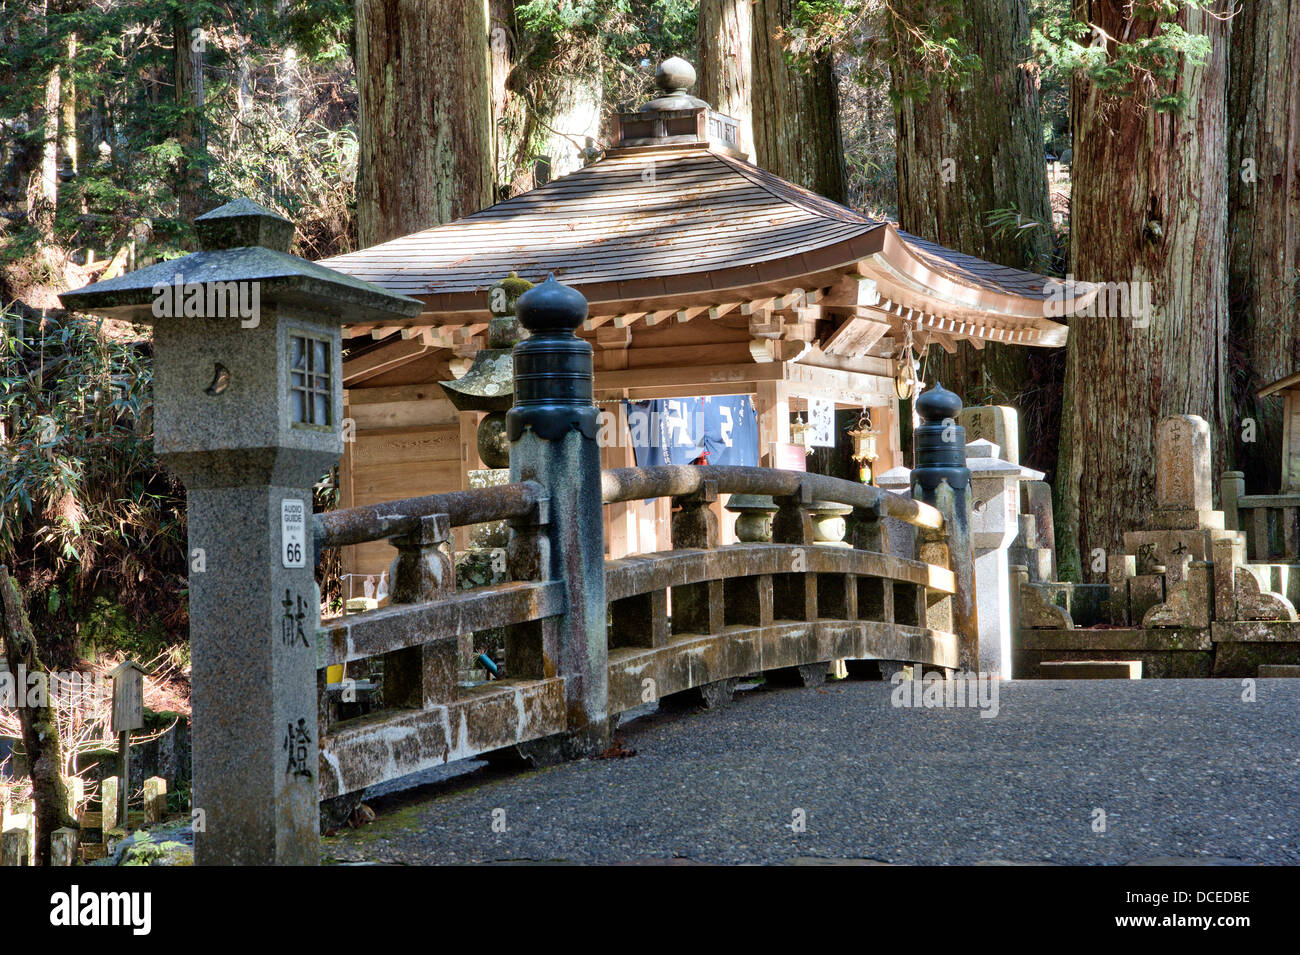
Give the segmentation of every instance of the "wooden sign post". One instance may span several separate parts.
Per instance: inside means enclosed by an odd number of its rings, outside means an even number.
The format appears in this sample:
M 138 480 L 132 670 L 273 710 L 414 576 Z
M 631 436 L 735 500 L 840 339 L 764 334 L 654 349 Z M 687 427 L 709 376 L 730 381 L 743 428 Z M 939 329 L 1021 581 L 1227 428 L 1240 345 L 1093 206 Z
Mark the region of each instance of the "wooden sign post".
M 143 728 L 143 668 L 133 660 L 128 659 L 110 672 L 113 682 L 112 721 L 111 729 L 119 738 L 119 785 L 118 826 L 124 830 L 127 826 L 129 798 L 129 765 L 130 731 Z M 111 828 L 111 821 L 107 819 L 103 821 L 105 829 Z

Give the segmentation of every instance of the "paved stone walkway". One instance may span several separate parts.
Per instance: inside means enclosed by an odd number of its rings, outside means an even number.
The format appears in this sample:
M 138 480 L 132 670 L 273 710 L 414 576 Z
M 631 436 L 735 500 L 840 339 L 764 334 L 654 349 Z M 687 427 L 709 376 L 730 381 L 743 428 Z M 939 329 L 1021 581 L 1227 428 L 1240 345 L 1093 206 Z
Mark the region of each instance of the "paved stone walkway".
M 325 855 L 336 860 L 423 864 L 535 860 L 583 863 L 654 862 L 780 863 L 846 860 L 933 864 L 999 863 L 1126 864 L 1151 862 L 1300 864 L 1300 680 L 1257 680 L 1257 702 L 1244 702 L 1239 680 L 1038 681 L 1001 684 L 997 717 L 981 718 L 978 710 L 893 707 L 888 683 L 843 681 L 817 689 L 753 689 L 722 711 L 642 715 L 618 731 L 635 757 L 581 761 L 533 773 L 447 767 L 434 776 L 460 775 L 401 793 L 367 799 L 379 815 L 373 824 L 325 840 Z M 506 832 L 493 832 L 494 811 L 503 809 Z M 806 832 L 793 831 L 797 809 L 806 817 Z

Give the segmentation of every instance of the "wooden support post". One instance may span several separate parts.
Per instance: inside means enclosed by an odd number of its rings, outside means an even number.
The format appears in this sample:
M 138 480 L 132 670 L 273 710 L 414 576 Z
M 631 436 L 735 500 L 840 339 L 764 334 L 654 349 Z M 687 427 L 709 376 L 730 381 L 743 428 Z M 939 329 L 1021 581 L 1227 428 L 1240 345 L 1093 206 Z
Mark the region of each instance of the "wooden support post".
M 118 734 L 119 765 L 118 790 L 119 794 L 118 825 L 123 829 L 127 829 L 130 788 L 130 731 L 123 731 Z

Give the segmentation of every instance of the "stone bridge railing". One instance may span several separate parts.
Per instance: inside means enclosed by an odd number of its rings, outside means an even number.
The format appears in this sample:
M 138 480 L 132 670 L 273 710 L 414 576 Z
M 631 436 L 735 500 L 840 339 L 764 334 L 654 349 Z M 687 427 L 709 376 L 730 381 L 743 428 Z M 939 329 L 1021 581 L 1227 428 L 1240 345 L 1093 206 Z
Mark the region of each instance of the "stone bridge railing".
M 445 762 L 505 750 L 543 759 L 574 749 L 564 683 L 585 674 L 565 672 L 574 642 L 604 670 L 603 692 L 585 696 L 578 720 L 592 741 L 604 742 L 611 717 L 649 701 L 717 703 L 729 698 L 737 677 L 765 672 L 774 681 L 818 683 L 832 660 L 909 662 L 952 671 L 960 662 L 951 606 L 957 582 L 951 569 L 880 552 L 886 517 L 912 524 L 923 539 L 943 540 L 944 518 L 934 506 L 871 487 L 817 475 L 760 468 L 707 466 L 621 469 L 600 474 L 599 493 L 604 503 L 663 497 L 673 498 L 672 550 L 603 562 L 608 618 L 597 622 L 603 638 L 593 647 L 566 625 L 569 586 L 565 579 L 547 579 L 537 553 L 550 543 L 550 495 L 539 481 L 403 500 L 324 514 L 315 519 L 317 549 L 388 538 L 396 550 L 389 607 L 328 621 L 318 633 L 319 690 L 324 701 L 326 667 L 383 657 L 383 709 L 331 724 L 327 706 L 321 708 L 321 798 L 332 799 Z M 459 591 L 453 586 L 451 528 L 495 519 L 511 521 L 510 582 Z M 717 518 L 708 506 L 722 493 L 766 494 L 774 498 L 773 542 L 718 546 Z M 504 679 L 473 686 L 457 683 L 458 634 L 493 628 L 507 628 Z M 813 502 L 838 503 L 854 508 L 854 547 L 813 543 Z M 558 567 L 581 563 L 561 552 Z

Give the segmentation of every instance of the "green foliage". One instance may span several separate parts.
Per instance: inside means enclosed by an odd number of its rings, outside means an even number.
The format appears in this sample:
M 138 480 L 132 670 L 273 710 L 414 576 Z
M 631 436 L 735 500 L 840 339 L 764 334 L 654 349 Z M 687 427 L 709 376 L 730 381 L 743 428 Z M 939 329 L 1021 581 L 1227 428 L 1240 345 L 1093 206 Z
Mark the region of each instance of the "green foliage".
M 1084 77 L 1105 96 L 1147 105 L 1158 112 L 1178 112 L 1186 107 L 1186 93 L 1173 87 L 1184 65 L 1203 66 L 1212 48 L 1208 36 L 1188 31 L 1176 21 L 1186 9 L 1213 10 L 1215 0 L 1149 0 L 1131 4 L 1132 29 L 1125 30 L 1122 41 L 1098 24 L 1079 23 L 1056 3 L 1033 29 L 1032 42 L 1039 59 L 1047 69 Z
M 106 337 L 99 326 L 71 317 L 60 320 L 23 318 L 16 311 L 0 314 L 0 416 L 7 424 L 7 439 L 0 452 L 0 562 L 9 563 L 28 591 L 34 626 L 59 659 L 74 652 L 78 628 L 84 623 L 119 647 L 128 631 L 145 642 L 137 650 L 177 637 L 184 622 L 184 612 L 174 609 L 186 569 L 180 488 L 159 470 L 152 451 L 151 367 L 141 343 Z M 112 596 L 113 614 L 96 608 L 93 596 Z M 172 610 L 160 618 L 159 607 Z
M 793 10 L 791 27 L 781 36 L 795 65 L 806 65 L 816 54 L 828 50 L 847 57 L 852 65 L 853 78 L 862 86 L 888 83 L 894 104 L 903 99 L 923 99 L 936 89 L 961 84 L 983 66 L 979 56 L 963 36 L 971 24 L 963 15 L 962 0 L 798 0 Z

